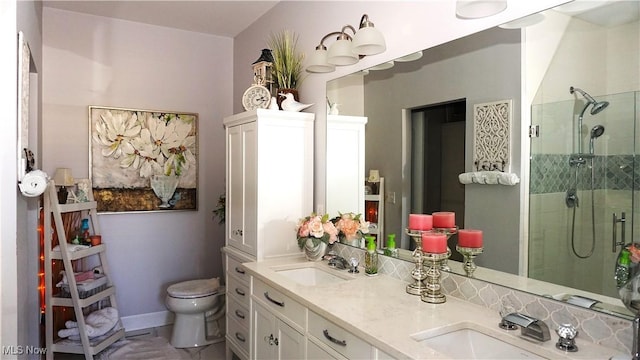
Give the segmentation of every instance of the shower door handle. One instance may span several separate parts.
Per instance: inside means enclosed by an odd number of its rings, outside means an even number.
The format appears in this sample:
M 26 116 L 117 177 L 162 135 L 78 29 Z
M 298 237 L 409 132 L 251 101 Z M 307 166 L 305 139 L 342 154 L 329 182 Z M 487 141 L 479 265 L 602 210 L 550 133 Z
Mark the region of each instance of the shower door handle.
M 612 236 L 612 253 L 616 253 L 618 245 L 623 246 L 626 244 L 626 236 L 625 232 L 626 222 L 626 216 L 625 212 L 621 212 L 621 218 L 617 218 L 616 213 L 613 213 Z M 621 240 L 619 243 L 617 240 L 617 227 L 619 222 L 621 225 Z

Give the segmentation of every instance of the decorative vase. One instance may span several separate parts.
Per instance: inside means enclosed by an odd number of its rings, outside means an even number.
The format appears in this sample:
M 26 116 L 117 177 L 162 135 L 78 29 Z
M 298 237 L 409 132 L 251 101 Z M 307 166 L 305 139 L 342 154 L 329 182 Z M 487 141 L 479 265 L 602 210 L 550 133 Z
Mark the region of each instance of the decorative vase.
M 280 95 L 280 93 L 292 93 L 296 101 L 299 101 L 298 89 L 284 88 L 279 88 L 278 90 L 277 103 L 280 110 L 282 110 L 281 103 L 287 98 L 284 96 Z
M 168 208 L 172 206 L 168 202 L 173 196 L 178 184 L 179 180 L 177 176 L 173 175 L 169 176 L 161 175 L 152 175 L 150 179 L 151 187 L 158 198 L 160 198 L 162 202 L 159 206 L 161 208 Z
M 325 254 L 327 248 L 327 244 L 321 240 L 317 245 L 314 245 L 313 240 L 307 239 L 304 247 L 305 257 L 310 261 L 320 261 Z

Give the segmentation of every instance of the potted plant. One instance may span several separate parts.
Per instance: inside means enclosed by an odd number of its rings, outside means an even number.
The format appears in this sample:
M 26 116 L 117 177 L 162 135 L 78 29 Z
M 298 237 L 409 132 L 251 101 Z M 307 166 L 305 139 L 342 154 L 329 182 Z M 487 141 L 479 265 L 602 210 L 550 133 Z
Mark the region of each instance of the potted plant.
M 297 102 L 299 99 L 297 90 L 302 80 L 302 72 L 303 68 L 304 54 L 298 50 L 298 36 L 292 30 L 284 30 L 277 33 L 272 33 L 268 41 L 268 44 L 272 51 L 273 58 L 272 71 L 273 78 L 278 94 L 278 106 L 285 98 L 279 95 L 281 93 L 292 93 Z

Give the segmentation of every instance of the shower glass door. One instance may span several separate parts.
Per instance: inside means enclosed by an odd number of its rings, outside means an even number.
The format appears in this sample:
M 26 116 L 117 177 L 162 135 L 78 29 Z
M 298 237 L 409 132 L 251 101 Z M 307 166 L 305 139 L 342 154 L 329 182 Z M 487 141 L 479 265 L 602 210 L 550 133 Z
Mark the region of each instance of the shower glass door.
M 532 125 L 538 126 L 540 136 L 531 138 L 529 232 L 529 277 L 607 296 L 618 297 L 613 273 L 618 250 L 612 252 L 613 214 L 626 214 L 626 243 L 631 242 L 639 231 L 633 227 L 639 223 L 633 207 L 639 203 L 635 190 L 640 186 L 638 167 L 635 162 L 636 145 L 637 141 L 636 125 L 639 106 L 638 91 L 614 94 L 592 94 L 598 103 L 606 101 L 610 104 L 595 115 L 590 114 L 596 105 L 577 93 L 569 100 L 532 105 Z M 617 240 L 621 241 L 621 226 L 618 222 Z M 572 84 L 566 84 L 567 93 Z M 582 111 L 585 115 L 579 120 Z

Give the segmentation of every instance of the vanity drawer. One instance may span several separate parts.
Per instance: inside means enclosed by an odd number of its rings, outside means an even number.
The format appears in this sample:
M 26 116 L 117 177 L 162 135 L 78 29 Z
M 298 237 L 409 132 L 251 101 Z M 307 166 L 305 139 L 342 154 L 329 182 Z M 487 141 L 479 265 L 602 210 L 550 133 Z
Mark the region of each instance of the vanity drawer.
M 307 339 L 307 349 L 306 360 L 325 360 L 330 359 L 343 360 L 347 360 L 345 358 L 334 351 L 329 349 L 326 349 L 317 344 L 313 340 Z
M 235 319 L 246 331 L 250 328 L 250 314 L 249 310 L 238 302 L 233 298 L 229 298 L 227 310 L 227 317 Z
M 228 275 L 232 275 L 236 277 L 240 281 L 248 285 L 249 285 L 250 276 L 246 272 L 242 266 L 242 262 L 238 259 L 228 254 L 226 260 L 227 268 L 226 270 Z
M 234 299 L 243 306 L 248 309 L 250 305 L 250 289 L 249 285 L 243 282 L 238 280 L 235 276 L 228 274 L 226 291 L 228 295 L 228 298 Z
M 306 313 L 307 309 L 305 307 L 259 280 L 254 278 L 253 283 L 253 297 L 261 303 L 265 305 L 279 316 L 287 319 L 299 326 L 302 331 L 305 329 L 306 321 Z
M 319 315 L 309 310 L 309 317 L 308 321 L 309 325 L 308 331 L 311 336 L 328 346 L 347 358 L 351 359 L 366 358 L 368 359 L 373 358 L 373 347 L 371 345 Z
M 233 318 L 232 317 L 228 317 L 227 327 L 228 331 L 226 335 L 228 341 L 230 341 L 244 353 L 249 354 L 250 348 L 250 344 L 249 331 Z

